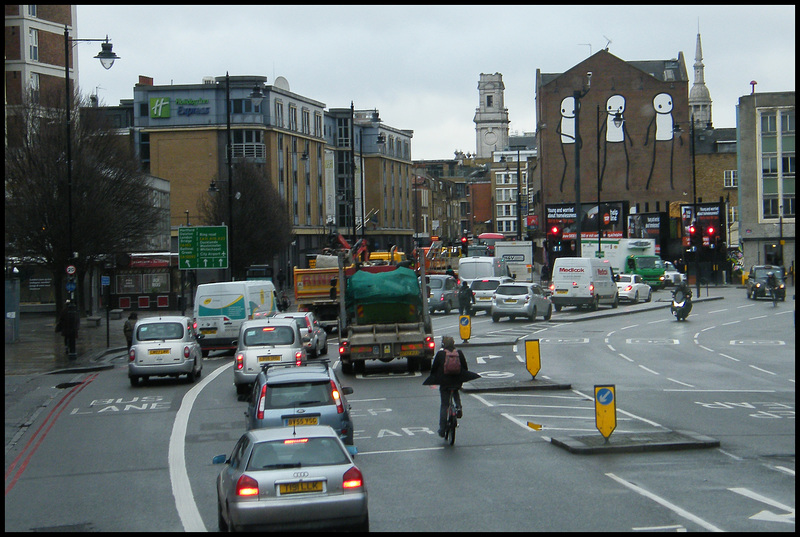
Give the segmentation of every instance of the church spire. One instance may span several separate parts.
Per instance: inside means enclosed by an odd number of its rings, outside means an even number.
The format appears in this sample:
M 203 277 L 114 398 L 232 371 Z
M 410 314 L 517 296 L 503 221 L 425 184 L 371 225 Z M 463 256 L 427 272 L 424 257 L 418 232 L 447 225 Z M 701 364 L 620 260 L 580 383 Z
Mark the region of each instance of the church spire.
M 694 82 L 689 94 L 689 98 L 688 102 L 693 116 L 695 120 L 695 125 L 703 128 L 711 126 L 711 102 L 710 93 L 705 84 L 704 75 L 704 69 L 701 40 L 698 23 L 698 32 L 697 36 L 694 69 Z

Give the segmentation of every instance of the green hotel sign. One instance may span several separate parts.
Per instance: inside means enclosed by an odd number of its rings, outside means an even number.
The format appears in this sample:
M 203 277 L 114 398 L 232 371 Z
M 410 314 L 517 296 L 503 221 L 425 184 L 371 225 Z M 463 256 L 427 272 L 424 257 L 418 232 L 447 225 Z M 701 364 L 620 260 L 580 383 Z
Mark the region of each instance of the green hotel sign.
M 170 98 L 165 97 L 149 98 L 150 118 L 170 118 Z

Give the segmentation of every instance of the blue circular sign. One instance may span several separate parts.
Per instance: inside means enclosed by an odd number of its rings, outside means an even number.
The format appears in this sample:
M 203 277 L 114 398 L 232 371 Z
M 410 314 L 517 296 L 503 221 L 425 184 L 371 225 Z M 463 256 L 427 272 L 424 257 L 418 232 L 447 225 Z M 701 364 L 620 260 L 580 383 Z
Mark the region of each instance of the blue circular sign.
M 609 388 L 603 388 L 597 391 L 596 397 L 597 401 L 602 405 L 607 405 L 613 402 L 614 398 L 614 394 Z
M 74 282 L 68 282 L 66 285 L 66 290 L 70 292 L 75 291 L 76 289 L 76 283 Z
M 468 325 L 470 321 L 468 316 L 462 316 L 460 320 L 461 325 L 466 326 Z

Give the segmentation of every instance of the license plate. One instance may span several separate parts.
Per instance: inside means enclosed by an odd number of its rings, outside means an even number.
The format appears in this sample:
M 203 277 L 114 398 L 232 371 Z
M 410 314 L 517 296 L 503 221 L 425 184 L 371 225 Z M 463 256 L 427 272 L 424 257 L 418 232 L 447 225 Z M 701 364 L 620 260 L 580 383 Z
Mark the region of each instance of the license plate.
M 507 298 L 506 303 L 513 304 L 517 303 L 517 299 L 508 299 Z
M 216 334 L 216 328 L 201 328 L 200 330 L 201 334 Z
M 479 300 L 491 300 L 491 297 L 479 297 Z
M 318 425 L 318 417 L 303 417 L 301 418 L 288 418 L 284 419 L 285 426 L 293 426 L 314 425 Z
M 568 290 L 556 290 L 556 294 L 567 294 L 568 292 Z
M 403 350 L 405 351 L 400 351 L 399 355 L 402 356 L 415 356 L 420 354 L 420 350 Z
M 162 355 L 169 354 L 171 350 L 167 349 L 150 349 L 149 352 L 150 355 Z
M 264 362 L 270 362 L 279 361 L 281 360 L 281 356 L 270 355 L 267 355 L 263 356 L 258 356 L 258 361 L 259 363 Z
M 293 483 L 283 483 L 279 485 L 279 490 L 281 495 L 285 494 L 289 494 L 313 492 L 323 492 L 323 481 L 303 481 L 305 482 Z

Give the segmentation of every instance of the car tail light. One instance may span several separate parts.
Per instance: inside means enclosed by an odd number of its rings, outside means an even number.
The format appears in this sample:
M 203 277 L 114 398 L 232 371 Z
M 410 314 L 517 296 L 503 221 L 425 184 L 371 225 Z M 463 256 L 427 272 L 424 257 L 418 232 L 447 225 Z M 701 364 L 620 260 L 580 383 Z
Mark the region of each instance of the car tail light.
M 129 361 L 132 362 L 135 360 L 135 351 L 132 347 L 129 352 Z
M 337 413 L 342 414 L 344 410 L 343 404 L 341 400 L 341 396 L 336 386 L 334 381 L 331 381 L 332 395 L 336 403 L 337 409 Z
M 363 477 L 361 472 L 357 467 L 353 466 L 343 475 L 343 483 L 342 485 L 344 489 L 352 489 L 359 488 L 363 486 Z
M 432 351 L 435 350 L 435 342 L 433 337 L 429 336 L 427 336 L 425 340 L 425 343 L 428 349 Z
M 306 317 L 305 319 L 307 327 L 308 328 L 310 334 L 312 331 L 312 324 L 309 318 Z
M 243 370 L 244 353 L 237 353 L 235 360 L 235 365 L 236 369 L 240 371 Z
M 525 301 L 526 305 L 531 299 L 531 296 L 530 295 L 526 295 L 525 297 Z
M 595 285 L 591 284 L 589 286 L 589 293 L 592 294 L 594 293 L 594 286 Z
M 440 301 L 444 301 L 445 299 L 444 295 L 443 294 L 440 298 Z
M 295 354 L 295 365 L 298 366 L 302 365 L 302 361 L 303 353 L 302 351 L 297 351 Z
M 190 351 L 189 346 L 185 346 L 183 350 L 184 359 L 185 358 L 189 358 L 190 354 Z
M 629 285 L 625 287 L 625 291 L 628 292 L 632 290 L 632 285 Z
M 237 482 L 236 488 L 236 492 L 237 496 L 257 496 L 259 493 L 258 482 L 253 478 L 247 475 L 242 475 Z
M 339 355 L 341 356 L 349 354 L 349 343 L 346 341 L 344 341 L 340 343 L 339 348 Z
M 259 396 L 257 407 L 257 419 L 264 419 L 265 404 L 267 385 L 265 384 L 261 387 L 261 392 Z

